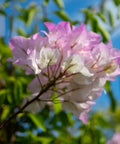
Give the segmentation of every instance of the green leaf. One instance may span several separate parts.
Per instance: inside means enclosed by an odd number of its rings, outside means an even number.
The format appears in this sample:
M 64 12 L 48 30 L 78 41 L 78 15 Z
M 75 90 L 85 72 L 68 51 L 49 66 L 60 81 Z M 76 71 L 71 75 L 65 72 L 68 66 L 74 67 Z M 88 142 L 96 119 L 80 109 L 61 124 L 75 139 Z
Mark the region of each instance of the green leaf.
M 109 99 L 110 97 L 111 107 L 111 111 L 113 111 L 113 113 L 116 109 L 117 104 L 113 94 L 111 90 L 110 83 L 108 80 L 105 85 L 106 86 L 104 86 L 108 93 Z
M 13 15 L 9 16 L 9 30 L 11 30 L 12 32 L 13 24 L 13 16 L 11 16 Z
M 44 0 L 43 5 L 44 6 L 46 6 L 48 4 L 49 0 Z
M 52 138 L 47 136 L 45 137 L 37 137 L 37 141 L 43 142 L 41 143 L 43 144 L 50 144 L 50 142 L 54 139 Z
M 98 29 L 101 33 L 103 38 L 103 42 L 107 42 L 108 41 L 110 36 L 109 37 L 109 32 L 99 25 L 98 24 Z
M 54 1 L 57 5 L 59 8 L 64 8 L 64 5 L 63 0 L 54 0 Z
M 91 15 L 89 11 L 89 9 L 83 9 L 79 11 L 82 12 L 86 14 L 87 16 Z
M 10 3 L 11 2 L 7 1 L 3 3 L 2 6 L 4 8 L 9 7 Z
M 120 0 L 113 0 L 117 7 L 120 3 Z
M 39 127 L 44 131 L 46 131 L 46 129 L 44 125 L 44 120 L 42 116 L 41 115 L 29 113 L 28 115 L 33 122 L 37 127 Z
M 53 137 L 52 136 L 44 135 L 46 136 L 42 135 L 44 136 L 40 135 L 42 136 L 35 135 L 31 132 L 33 131 L 26 131 L 27 135 L 28 136 L 24 136 L 22 137 L 23 136 L 17 137 L 17 138 L 16 142 L 18 142 L 14 144 L 21 143 L 21 138 L 23 141 L 24 144 L 25 142 L 31 144 L 50 144 L 50 143 L 53 139 Z
M 28 13 L 28 19 L 26 24 L 28 27 L 31 23 L 35 15 L 36 11 L 36 9 L 31 9 Z
M 82 12 L 83 12 L 85 16 L 85 23 L 89 23 L 88 22 L 92 16 L 89 10 L 90 9 L 83 9 L 79 11 Z
M 98 21 L 96 17 L 92 17 L 90 20 L 91 25 L 92 29 L 94 32 L 98 32 Z
M 70 21 L 69 17 L 64 11 L 60 10 L 59 11 L 55 11 L 54 13 L 63 20 L 66 21 Z
M 114 25 L 114 17 L 111 11 L 109 9 L 108 14 L 110 23 L 113 28 Z
M 54 111 L 57 115 L 60 111 L 61 113 L 62 108 L 61 107 L 61 102 L 57 96 L 57 93 L 53 93 L 55 94 L 52 94 L 51 98 L 53 101 L 53 105 Z
M 35 16 L 36 12 L 40 11 L 36 8 L 36 5 L 30 5 L 30 7 L 28 9 L 18 8 L 20 13 L 18 16 L 18 19 L 22 20 L 26 25 L 27 27 L 30 26 L 30 25 L 32 22 Z
M 97 13 L 98 16 L 104 21 L 105 23 L 106 21 L 105 15 L 101 12 Z
M 0 9 L 0 14 L 6 16 L 6 12 L 4 10 Z
M 53 21 L 43 16 L 42 19 L 43 22 L 51 22 Z
M 102 127 L 103 128 L 109 128 L 110 127 L 110 123 L 103 117 L 102 118 L 103 114 L 97 113 L 99 114 L 94 114 L 94 115 L 91 120 L 92 121 L 94 121 L 94 124 Z
M 10 107 L 7 105 L 6 105 L 3 110 L 3 111 L 1 115 L 1 119 L 2 121 L 5 120 L 5 119 L 8 115 L 10 111 Z
M 14 87 L 14 92 L 15 102 L 17 103 L 21 103 L 21 102 L 22 98 L 21 100 L 22 96 L 22 85 L 20 81 L 16 81 Z
M 59 119 L 62 123 L 63 127 L 71 125 L 70 124 L 70 120 L 68 119 L 68 115 L 63 111 L 62 111 L 57 115 L 59 118 Z
M 39 136 L 41 137 L 36 136 L 31 133 L 32 139 L 37 142 L 41 142 L 43 144 L 50 144 L 50 142 L 54 139 L 51 137 L 45 136 L 47 137 Z
M 6 95 L 10 92 L 8 90 L 4 89 L 2 90 L 0 90 L 0 107 L 3 103 L 4 105 L 4 101 L 6 97 Z
M 70 21 L 71 25 L 75 25 L 80 23 L 80 22 L 76 20 L 77 21 Z
M 9 104 L 15 104 L 14 90 L 15 77 L 14 76 L 10 76 L 12 77 L 9 77 L 7 82 L 7 86 L 10 92 L 9 92 L 7 96 L 7 100 Z
M 26 36 L 25 31 L 22 29 L 18 29 L 16 30 L 18 34 L 22 36 Z

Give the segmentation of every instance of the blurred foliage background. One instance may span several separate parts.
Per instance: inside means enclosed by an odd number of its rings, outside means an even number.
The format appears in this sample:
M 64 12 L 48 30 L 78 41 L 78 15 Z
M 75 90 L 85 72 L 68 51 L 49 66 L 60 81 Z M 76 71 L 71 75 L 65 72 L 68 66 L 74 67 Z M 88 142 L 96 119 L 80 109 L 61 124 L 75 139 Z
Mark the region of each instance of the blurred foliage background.
M 27 86 L 34 76 L 26 76 L 23 70 L 9 62 L 7 62 L 7 59 L 12 56 L 11 51 L 8 45 L 8 41 L 12 36 L 17 35 L 21 35 L 27 37 L 45 28 L 43 24 L 46 21 L 50 21 L 56 23 L 60 21 L 70 21 L 71 24 L 78 25 L 82 22 L 86 23 L 87 28 L 95 32 L 100 33 L 102 37 L 102 41 L 108 42 L 110 35 L 113 31 L 119 27 L 120 23 L 118 23 L 120 18 L 120 0 L 111 0 L 114 4 L 116 13 L 114 14 L 112 9 L 106 9 L 105 4 L 110 0 L 105 0 L 101 1 L 97 7 L 93 6 L 78 10 L 78 14 L 81 16 L 81 19 L 75 19 L 70 17 L 69 13 L 66 12 L 65 7 L 65 0 L 40 0 L 36 1 L 28 0 L 0 0 L 0 19 L 4 19 L 5 23 L 0 20 L 0 27 L 5 27 L 5 31 L 0 33 L 0 123 L 7 119 L 12 113 L 18 110 L 22 103 L 23 98 L 29 94 L 29 91 L 27 90 Z M 15 118 L 4 128 L 0 130 L 0 144 L 25 144 L 26 142 L 30 144 L 96 144 L 105 144 L 108 139 L 111 138 L 114 132 L 120 132 L 120 107 L 114 96 L 113 92 L 109 81 L 105 86 L 108 95 L 103 97 L 106 100 L 104 97 L 109 97 L 110 104 L 110 108 L 104 108 L 104 110 L 98 109 L 89 113 L 89 121 L 85 126 L 82 122 L 77 119 L 70 113 L 60 110 L 56 104 L 53 110 L 50 110 L 47 106 L 43 109 L 37 114 L 30 113 L 26 112 L 20 114 Z M 48 6 L 51 1 L 57 7 L 55 11 L 48 12 L 50 8 Z M 69 7 L 70 0 L 66 3 Z M 104 103 L 101 103 L 100 105 L 104 107 Z M 76 2 L 80 0 L 75 0 Z

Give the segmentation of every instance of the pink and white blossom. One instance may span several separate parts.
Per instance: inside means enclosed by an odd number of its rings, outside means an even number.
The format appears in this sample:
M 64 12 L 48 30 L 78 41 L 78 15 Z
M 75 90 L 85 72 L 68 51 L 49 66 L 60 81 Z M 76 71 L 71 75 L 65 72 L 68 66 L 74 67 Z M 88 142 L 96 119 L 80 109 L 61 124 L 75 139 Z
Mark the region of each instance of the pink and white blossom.
M 35 34 L 28 38 L 17 36 L 10 39 L 9 44 L 13 54 L 13 58 L 9 60 L 24 69 L 26 72 L 26 74 L 35 74 L 35 79 L 30 83 L 28 87 L 32 94 L 30 97 L 33 98 L 43 89 L 49 86 L 47 90 L 35 102 L 30 106 L 26 109 L 28 110 L 36 104 L 34 111 L 38 112 L 40 108 L 44 108 L 45 102 L 48 104 L 52 102 L 51 95 L 52 93 L 57 92 L 58 94 L 57 98 L 61 100 L 63 110 L 66 110 L 71 112 L 84 123 L 86 123 L 88 118 L 88 113 L 91 109 L 92 105 L 95 104 L 94 100 L 98 98 L 101 94 L 102 90 L 104 90 L 104 85 L 107 80 L 115 80 L 115 77 L 120 74 L 120 70 L 119 66 L 120 62 L 120 50 L 113 48 L 110 40 L 108 44 L 100 43 L 100 35 L 95 33 L 91 31 L 87 31 L 83 23 L 78 27 L 74 26 L 70 27 L 70 22 L 61 22 L 56 25 L 47 21 L 45 24 L 48 28 L 48 32 L 42 31 L 45 35 L 44 37 L 40 35 L 40 33 Z

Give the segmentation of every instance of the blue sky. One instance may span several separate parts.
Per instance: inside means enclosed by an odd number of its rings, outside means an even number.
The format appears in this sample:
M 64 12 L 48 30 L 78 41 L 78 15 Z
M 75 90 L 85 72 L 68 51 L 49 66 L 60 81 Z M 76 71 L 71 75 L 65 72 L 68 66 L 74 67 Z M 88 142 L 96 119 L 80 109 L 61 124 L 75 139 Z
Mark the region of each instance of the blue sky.
M 100 4 L 102 0 L 63 0 L 64 2 L 64 6 L 65 10 L 69 16 L 70 16 L 71 20 L 78 20 L 82 22 L 83 18 L 84 18 L 82 14 L 80 14 L 80 9 L 90 7 L 88 6 L 93 6 L 97 9 L 99 4 Z M 61 20 L 55 16 L 52 12 L 58 10 L 58 8 L 52 0 L 50 0 L 47 6 L 47 13 L 48 17 L 54 21 L 56 23 L 57 23 Z M 103 93 L 101 97 L 97 100 L 96 101 L 97 103 L 95 107 L 94 105 L 94 109 L 109 107 L 110 102 L 108 96 L 107 96 Z M 116 28 L 111 34 L 111 39 L 113 43 L 113 47 L 119 48 L 120 50 L 120 28 Z M 115 97 L 120 104 L 120 80 L 118 76 L 115 82 L 112 82 L 111 86 Z M 5 30 L 7 34 L 7 32 L 6 28 L 7 24 L 7 21 L 4 17 L 0 16 L 0 36 L 3 36 L 5 34 Z M 108 0 L 108 2 L 106 8 L 111 9 L 112 9 L 115 18 L 116 16 L 116 10 L 115 5 Z M 41 5 L 41 4 L 43 0 L 28 0 L 27 2 L 22 4 L 23 8 L 24 7 L 28 6 L 30 2 L 37 2 L 37 5 Z M 14 29 L 16 29 L 19 25 L 19 27 L 23 27 L 25 30 L 25 26 L 22 23 L 18 24 L 20 22 L 15 22 L 14 25 Z M 119 25 L 120 23 L 120 21 L 118 21 L 117 20 L 116 25 Z M 1 3 L 5 0 L 0 0 L 0 4 Z M 13 36 L 17 34 L 15 33 L 13 33 Z M 109 29 L 109 27 L 106 27 L 106 29 Z M 104 24 L 103 25 L 104 27 Z

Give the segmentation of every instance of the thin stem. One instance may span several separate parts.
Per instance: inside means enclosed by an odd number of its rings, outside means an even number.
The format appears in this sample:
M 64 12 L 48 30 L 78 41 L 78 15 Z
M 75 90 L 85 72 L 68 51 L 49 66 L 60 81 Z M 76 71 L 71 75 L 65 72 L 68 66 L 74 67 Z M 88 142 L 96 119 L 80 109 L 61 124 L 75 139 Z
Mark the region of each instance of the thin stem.
M 60 61 L 54 74 L 54 78 L 57 74 L 59 69 L 63 59 L 63 55 L 61 55 Z
M 51 81 L 47 84 L 46 85 L 43 89 L 41 89 L 40 93 L 34 98 L 33 99 L 29 101 L 16 112 L 12 115 L 5 121 L 0 125 L 0 129 L 1 129 L 7 125 L 10 121 L 20 113 L 23 112 L 24 109 L 29 105 L 35 101 L 38 100 L 39 97 L 53 86 L 59 78 L 60 78 L 64 75 L 59 75 L 58 77 Z
M 39 75 L 37 75 L 37 77 L 41 88 L 42 90 L 43 86 L 40 79 Z
M 69 75 L 65 75 L 64 79 L 71 77 L 80 73 L 78 72 L 74 73 L 73 73 Z
M 62 83 L 70 83 L 70 81 L 63 81 L 65 80 L 58 82 L 55 84 L 58 85 Z
M 57 98 L 58 98 L 64 95 L 77 90 L 82 89 L 80 88 L 74 88 L 76 89 L 72 89 L 61 94 L 56 97 Z
M 53 58 L 53 56 L 49 61 L 47 67 L 48 79 L 49 81 L 50 79 L 50 64 Z
M 59 91 L 54 89 L 48 89 L 51 91 L 56 92 L 61 94 L 63 93 Z
M 54 80 L 55 77 L 54 76 L 54 71 L 52 66 L 50 66 L 50 70 L 52 74 L 51 78 L 52 76 Z
M 64 74 L 73 66 L 76 64 L 71 64 L 71 65 L 67 67 L 64 71 Z
M 57 104 L 61 102 L 60 100 L 55 100 L 43 99 L 44 100 L 40 99 L 37 101 L 49 102 L 53 102 L 51 103 Z
M 7 125 L 5 124 L 7 124 L 15 117 L 20 113 L 29 105 L 33 102 L 39 98 L 37 97 L 40 97 L 42 95 L 43 91 L 41 91 L 35 98 L 29 101 L 15 113 L 12 115 L 5 121 L 0 125 L 0 129 L 1 129 Z

